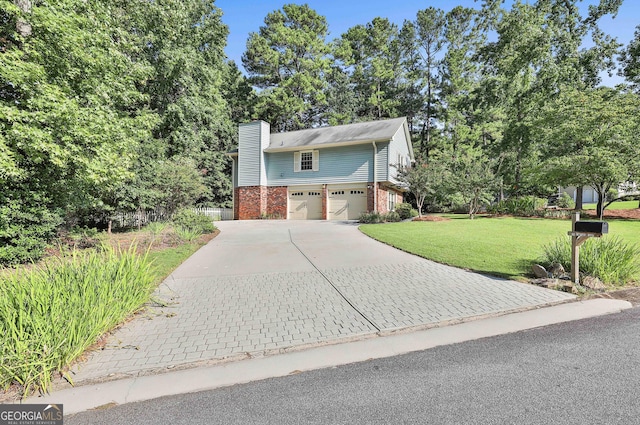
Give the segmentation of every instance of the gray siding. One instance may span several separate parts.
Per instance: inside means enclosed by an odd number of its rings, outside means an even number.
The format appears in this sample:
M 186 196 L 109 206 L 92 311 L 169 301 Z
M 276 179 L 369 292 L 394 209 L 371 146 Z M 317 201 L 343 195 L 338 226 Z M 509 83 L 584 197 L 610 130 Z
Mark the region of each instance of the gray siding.
M 389 173 L 389 150 L 390 144 L 388 142 L 376 143 L 378 152 L 376 162 L 376 181 L 381 182 L 388 181 Z
M 267 147 L 269 143 L 269 124 L 260 121 L 239 125 L 238 158 L 238 186 L 251 186 L 266 185 L 266 174 L 263 149 Z
M 365 183 L 373 180 L 373 144 L 368 144 L 342 147 L 319 149 L 319 171 L 315 172 L 309 171 L 294 172 L 294 152 L 281 152 L 266 154 L 267 162 L 266 171 L 269 186 L 285 186 L 303 184 L 323 184 L 360 182 Z M 379 160 L 378 171 L 382 168 Z
M 398 155 L 403 156 L 405 163 L 405 165 L 409 163 L 410 159 L 410 154 L 405 135 L 403 126 L 401 126 L 394 135 L 389 147 L 389 157 L 388 159 L 390 164 L 397 165 L 398 161 Z M 397 168 L 390 165 L 389 168 L 389 176 L 388 181 L 395 183 L 398 183 L 397 177 Z

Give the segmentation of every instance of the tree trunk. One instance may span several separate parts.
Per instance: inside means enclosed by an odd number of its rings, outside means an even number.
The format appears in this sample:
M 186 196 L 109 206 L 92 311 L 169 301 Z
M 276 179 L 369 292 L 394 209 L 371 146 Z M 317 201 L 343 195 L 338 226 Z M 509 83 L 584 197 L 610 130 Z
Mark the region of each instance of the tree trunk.
M 605 195 L 602 191 L 598 191 L 598 198 L 596 210 L 597 216 L 599 220 L 603 220 L 604 207 L 603 209 L 604 203 L 604 199 Z
M 31 24 L 24 20 L 19 18 L 16 23 L 16 29 L 19 34 L 23 37 L 27 37 L 31 35 L 32 31 Z M 15 0 L 16 6 L 25 14 L 31 13 L 31 0 Z
M 580 186 L 576 187 L 576 191 L 575 210 L 579 211 L 583 209 L 583 186 Z

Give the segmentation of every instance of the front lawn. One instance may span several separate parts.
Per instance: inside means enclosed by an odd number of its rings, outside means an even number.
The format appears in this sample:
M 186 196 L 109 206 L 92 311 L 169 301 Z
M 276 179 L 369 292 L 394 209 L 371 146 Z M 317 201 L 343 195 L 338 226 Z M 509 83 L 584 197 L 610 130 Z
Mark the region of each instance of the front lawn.
M 530 218 L 514 218 L 510 217 L 498 218 L 479 217 L 472 221 L 465 215 L 445 215 L 451 221 L 393 223 L 378 225 L 374 224 L 359 226 L 362 232 L 375 239 L 416 255 L 442 263 L 466 269 L 514 279 L 523 280 L 528 277 L 531 265 L 537 261 L 542 254 L 542 247 L 562 236 L 568 238 L 567 233 L 571 228 L 570 220 Z M 619 235 L 624 241 L 640 245 L 640 221 L 608 220 L 609 224 L 609 235 Z
M 629 201 L 617 201 L 608 206 L 606 210 L 620 210 L 633 209 L 637 209 L 639 205 L 639 200 L 631 200 Z M 597 205 L 596 203 L 588 203 L 583 205 L 583 210 L 595 210 Z

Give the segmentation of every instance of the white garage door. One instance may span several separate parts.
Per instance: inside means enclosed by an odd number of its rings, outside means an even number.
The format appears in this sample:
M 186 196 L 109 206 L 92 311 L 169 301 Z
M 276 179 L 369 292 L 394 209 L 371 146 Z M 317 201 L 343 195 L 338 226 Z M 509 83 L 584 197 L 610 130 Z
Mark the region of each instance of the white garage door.
M 355 220 L 359 218 L 361 214 L 367 211 L 367 191 L 366 186 L 359 186 L 355 187 L 331 187 L 328 189 L 329 205 L 329 220 Z
M 322 191 L 321 186 L 317 188 L 298 188 L 300 189 L 290 188 L 288 192 L 289 219 L 299 220 L 318 219 L 322 219 Z

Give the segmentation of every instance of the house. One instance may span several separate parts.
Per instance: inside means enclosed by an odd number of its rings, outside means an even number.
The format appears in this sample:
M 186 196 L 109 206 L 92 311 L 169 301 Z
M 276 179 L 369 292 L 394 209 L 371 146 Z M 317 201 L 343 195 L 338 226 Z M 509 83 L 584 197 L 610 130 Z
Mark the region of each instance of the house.
M 619 184 L 614 193 L 614 197 L 618 197 L 636 195 L 640 195 L 640 191 L 638 185 L 634 182 L 626 182 Z M 598 203 L 598 192 L 592 187 L 586 185 L 583 189 L 583 203 Z M 577 189 L 574 185 L 567 187 L 558 187 L 558 195 L 562 195 L 564 193 L 568 194 L 575 202 L 577 195 Z
M 229 154 L 233 160 L 234 218 L 239 220 L 262 218 L 348 220 L 358 219 L 361 213 L 369 211 L 386 212 L 393 210 L 396 204 L 403 201 L 403 194 L 406 190 L 397 179 L 397 164 L 409 165 L 414 159 L 406 117 L 384 120 L 271 134 L 269 124 L 261 120 L 239 125 L 238 148 Z

